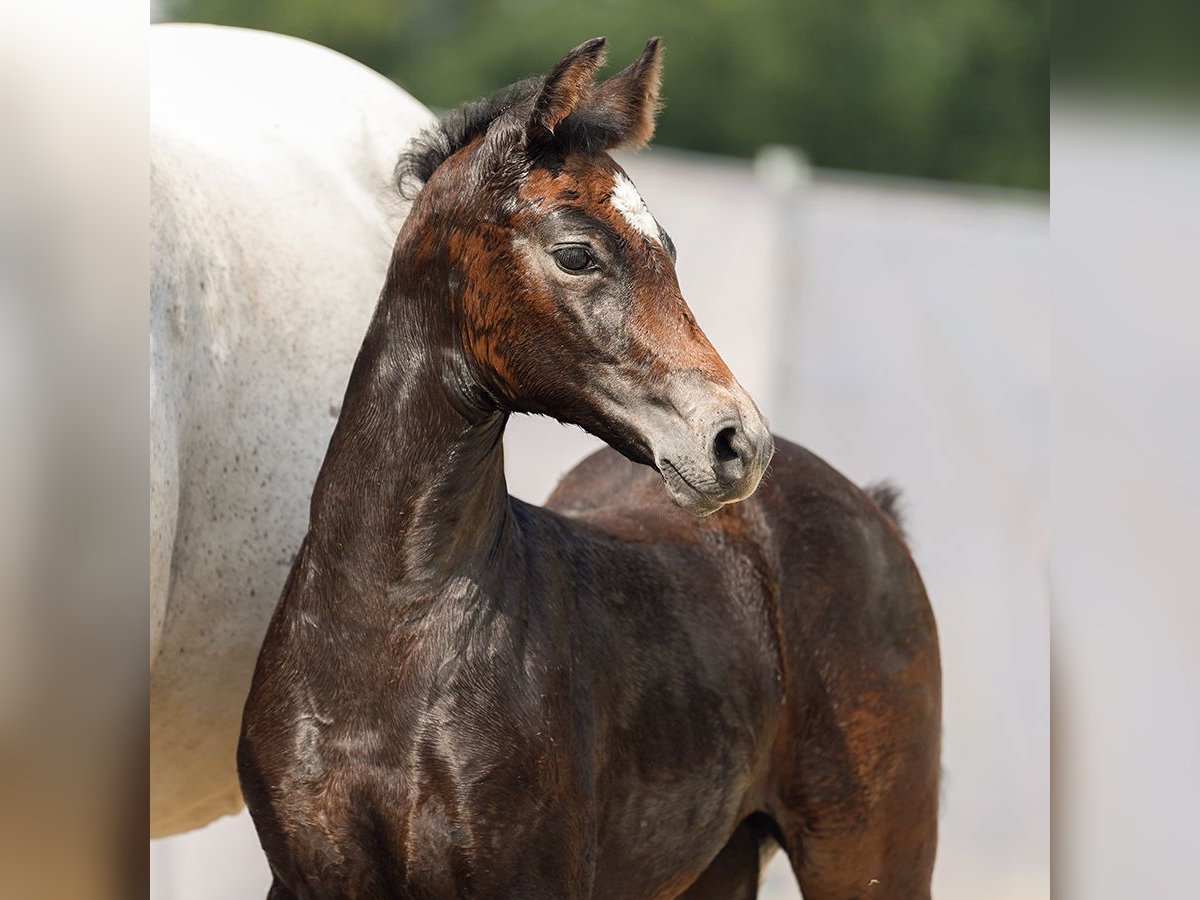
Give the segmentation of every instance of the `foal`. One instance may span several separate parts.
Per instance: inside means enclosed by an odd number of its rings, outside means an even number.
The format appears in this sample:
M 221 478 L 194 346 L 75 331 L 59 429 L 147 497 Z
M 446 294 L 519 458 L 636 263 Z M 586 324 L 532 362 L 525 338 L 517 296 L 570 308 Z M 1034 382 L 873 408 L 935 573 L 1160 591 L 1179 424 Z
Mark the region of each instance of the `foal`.
M 762 862 L 781 845 L 808 898 L 927 898 L 935 850 L 940 731 L 940 672 L 935 625 L 921 582 L 898 529 L 874 501 L 804 449 L 779 441 L 769 481 L 758 485 L 775 446 L 762 417 L 700 330 L 679 293 L 671 242 L 607 149 L 644 145 L 653 131 L 661 63 L 657 40 L 629 68 L 596 86 L 604 41 L 592 40 L 568 54 L 544 77 L 524 81 L 451 114 L 400 161 L 400 176 L 425 182 L 396 244 L 383 292 L 351 376 L 342 411 L 313 493 L 310 525 L 264 643 L 246 710 L 238 761 L 243 790 L 275 878 L 271 898 L 587 898 L 754 897 Z M 610 444 L 569 473 L 543 510 L 507 496 L 500 438 L 512 412 L 542 413 L 584 427 Z

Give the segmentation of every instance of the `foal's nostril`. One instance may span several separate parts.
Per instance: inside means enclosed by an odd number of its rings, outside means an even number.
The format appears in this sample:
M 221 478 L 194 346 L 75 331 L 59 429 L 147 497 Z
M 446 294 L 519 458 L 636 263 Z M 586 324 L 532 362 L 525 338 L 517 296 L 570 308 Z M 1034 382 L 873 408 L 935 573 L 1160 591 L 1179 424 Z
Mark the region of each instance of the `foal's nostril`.
M 721 426 L 713 438 L 711 448 L 713 473 L 722 489 L 730 488 L 738 484 L 747 474 L 751 447 L 739 423 Z
M 734 440 L 738 433 L 738 429 L 732 425 L 720 430 L 715 438 L 713 447 L 714 457 L 718 464 L 731 462 L 738 459 L 738 453 L 734 446 Z

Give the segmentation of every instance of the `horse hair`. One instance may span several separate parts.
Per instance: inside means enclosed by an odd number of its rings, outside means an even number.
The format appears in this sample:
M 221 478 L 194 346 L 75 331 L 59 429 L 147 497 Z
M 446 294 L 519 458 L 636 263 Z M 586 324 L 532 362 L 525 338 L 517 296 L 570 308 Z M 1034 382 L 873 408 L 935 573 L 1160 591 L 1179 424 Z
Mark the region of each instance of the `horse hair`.
M 903 519 L 902 491 L 890 481 L 883 480 L 872 484 L 865 489 L 868 494 L 895 525 L 902 535 L 907 537 Z
M 522 116 L 531 115 L 534 102 L 546 81 L 545 76 L 533 76 L 496 91 L 486 97 L 469 101 L 452 110 L 414 137 L 399 157 L 394 174 L 395 183 L 402 197 L 413 200 L 437 169 L 454 154 L 488 131 L 495 121 L 509 113 Z M 547 155 L 561 155 L 571 149 L 591 153 L 600 152 L 620 141 L 624 127 L 612 110 L 588 105 L 586 98 L 555 130 L 536 145 L 525 148 L 531 163 Z

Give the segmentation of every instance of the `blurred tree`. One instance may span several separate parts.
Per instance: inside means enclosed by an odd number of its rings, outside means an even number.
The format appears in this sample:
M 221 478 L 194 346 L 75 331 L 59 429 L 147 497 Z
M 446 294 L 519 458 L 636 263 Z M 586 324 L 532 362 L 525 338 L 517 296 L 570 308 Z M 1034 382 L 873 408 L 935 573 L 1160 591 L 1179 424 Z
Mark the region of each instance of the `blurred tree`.
M 296 35 L 340 50 L 395 80 L 428 105 L 446 108 L 549 66 L 564 51 L 596 33 L 609 37 L 612 71 L 634 58 L 649 35 L 663 35 L 669 61 L 664 89 L 668 112 L 660 120 L 658 144 L 747 157 L 766 143 L 797 144 L 817 165 L 962 181 L 1045 189 L 1048 185 L 1048 0 L 716 0 L 653 4 L 640 0 L 591 0 L 585 3 L 544 0 L 197 0 L 175 0 L 167 6 L 169 18 L 248 26 Z
M 1075 89 L 1103 90 L 1128 99 L 1182 101 L 1194 111 L 1200 90 L 1200 5 L 1193 0 L 1145 0 L 1134 5 L 1123 0 L 1060 0 L 1055 10 L 1054 46 L 1056 83 Z

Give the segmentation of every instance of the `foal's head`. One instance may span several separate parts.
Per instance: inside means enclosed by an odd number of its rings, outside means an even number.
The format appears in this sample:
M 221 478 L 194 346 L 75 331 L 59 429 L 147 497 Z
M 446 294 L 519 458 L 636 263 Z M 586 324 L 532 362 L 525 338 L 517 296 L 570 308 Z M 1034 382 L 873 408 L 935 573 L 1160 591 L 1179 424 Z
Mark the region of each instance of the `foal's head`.
M 773 442 L 763 417 L 702 332 L 682 296 L 675 275 L 675 248 L 609 150 L 642 147 L 652 136 L 657 109 L 661 55 L 656 39 L 630 67 L 597 86 L 592 80 L 603 60 L 604 39 L 594 39 L 569 52 L 546 76 L 528 79 L 453 112 L 418 140 L 397 167 L 401 183 L 424 182 L 397 246 L 397 262 L 428 289 L 448 294 L 452 338 L 466 363 L 474 401 L 502 410 L 541 413 L 585 428 L 631 459 L 657 468 L 673 501 L 695 514 L 706 514 L 753 493 L 772 454 Z

